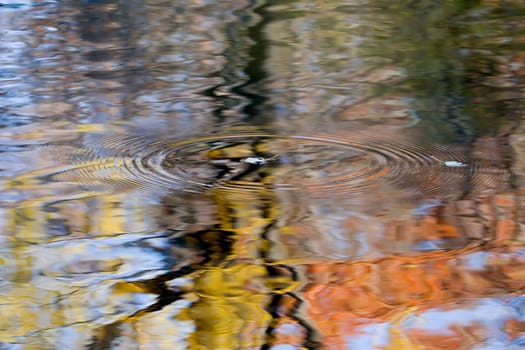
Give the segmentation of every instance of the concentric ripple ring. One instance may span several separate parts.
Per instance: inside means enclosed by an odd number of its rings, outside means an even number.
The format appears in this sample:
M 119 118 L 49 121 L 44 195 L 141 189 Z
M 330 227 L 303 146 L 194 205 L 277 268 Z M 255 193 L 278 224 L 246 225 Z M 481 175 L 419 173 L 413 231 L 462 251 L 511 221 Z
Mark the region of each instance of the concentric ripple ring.
M 97 182 L 114 185 L 120 182 L 121 186 L 153 187 L 194 192 L 201 192 L 211 188 L 251 191 L 271 188 L 278 190 L 304 190 L 314 193 L 372 195 L 384 185 L 407 187 L 412 183 L 421 182 L 430 189 L 438 188 L 452 181 L 463 181 L 468 178 L 471 167 L 459 168 L 448 168 L 436 159 L 465 162 L 464 156 L 443 147 L 425 147 L 386 140 L 376 140 L 360 135 L 350 138 L 331 135 L 279 135 L 268 133 L 243 132 L 228 134 L 212 134 L 185 140 L 168 139 L 156 140 L 146 137 L 109 138 L 100 144 L 97 152 L 104 155 L 93 162 L 84 163 L 55 175 L 53 179 L 61 181 L 73 181 L 88 184 Z M 261 164 L 247 164 L 246 159 L 261 158 Z

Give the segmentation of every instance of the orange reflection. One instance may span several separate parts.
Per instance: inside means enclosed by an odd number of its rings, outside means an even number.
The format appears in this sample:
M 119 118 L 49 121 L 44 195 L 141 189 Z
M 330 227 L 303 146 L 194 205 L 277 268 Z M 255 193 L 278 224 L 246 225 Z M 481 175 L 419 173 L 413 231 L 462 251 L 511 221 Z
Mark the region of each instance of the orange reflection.
M 462 300 L 498 297 L 509 292 L 522 290 L 525 286 L 525 275 L 521 271 L 525 258 L 518 247 L 494 246 L 486 251 L 475 248 L 452 251 L 431 252 L 411 257 L 393 256 L 376 260 L 325 264 L 308 265 L 306 274 L 311 283 L 305 288 L 304 297 L 307 302 L 307 311 L 322 336 L 322 342 L 327 349 L 347 349 L 344 345 L 348 337 L 358 335 L 366 325 L 389 323 L 390 345 L 384 349 L 458 349 L 474 342 L 480 342 L 486 332 L 486 326 L 477 325 L 475 320 L 469 321 L 448 321 L 448 328 L 443 328 L 437 333 L 415 327 L 406 329 L 399 325 L 409 318 L 432 309 L 441 309 L 446 313 L 446 305 L 452 301 L 461 311 Z M 509 332 L 520 327 L 508 320 L 507 325 Z M 418 323 L 417 317 L 410 322 Z

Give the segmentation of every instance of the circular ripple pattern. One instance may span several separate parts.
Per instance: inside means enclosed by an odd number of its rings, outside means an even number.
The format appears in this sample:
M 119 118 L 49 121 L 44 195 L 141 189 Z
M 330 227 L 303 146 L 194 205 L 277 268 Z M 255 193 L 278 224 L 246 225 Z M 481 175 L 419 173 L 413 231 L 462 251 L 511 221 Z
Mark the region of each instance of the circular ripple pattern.
M 213 187 L 225 189 L 258 191 L 267 189 L 286 190 L 303 190 L 321 194 L 354 194 L 373 196 L 375 192 L 385 190 L 385 186 L 408 188 L 418 192 L 462 191 L 469 182 L 497 182 L 504 172 L 499 169 L 484 172 L 482 167 L 470 165 L 463 167 L 451 167 L 442 162 L 452 161 L 468 163 L 463 156 L 444 147 L 425 147 L 382 140 L 371 140 L 364 137 L 346 138 L 330 135 L 296 135 L 286 136 L 258 133 L 238 133 L 223 135 L 209 135 L 188 140 L 163 140 L 153 141 L 147 137 L 132 137 L 103 140 L 100 145 L 101 159 L 79 162 L 77 166 L 53 175 L 54 180 L 79 182 L 88 185 L 99 183 L 109 185 L 118 190 L 152 187 L 200 192 Z M 249 159 L 260 159 L 262 164 L 253 164 Z

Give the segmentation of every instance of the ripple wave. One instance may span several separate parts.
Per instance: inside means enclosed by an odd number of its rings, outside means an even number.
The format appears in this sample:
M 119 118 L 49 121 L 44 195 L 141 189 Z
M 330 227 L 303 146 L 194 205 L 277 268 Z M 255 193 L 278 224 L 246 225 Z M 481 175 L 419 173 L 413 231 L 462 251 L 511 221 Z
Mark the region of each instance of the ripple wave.
M 54 181 L 71 181 L 86 185 L 110 185 L 113 190 L 123 190 L 154 187 L 172 190 L 199 192 L 215 187 L 234 190 L 253 191 L 270 189 L 281 190 L 302 190 L 317 194 L 329 195 L 336 194 L 374 195 L 374 191 L 381 190 L 388 186 L 410 188 L 417 192 L 437 193 L 446 188 L 465 188 L 465 184 L 495 184 L 505 176 L 505 171 L 491 167 L 485 167 L 444 146 L 427 147 L 385 140 L 374 140 L 360 135 L 350 138 L 331 135 L 279 135 L 268 133 L 247 132 L 227 134 L 210 134 L 185 140 L 175 139 L 156 140 L 147 136 L 108 137 L 94 147 L 91 159 L 80 160 L 74 166 L 49 176 Z M 447 161 L 462 162 L 467 166 L 457 167 L 446 166 Z M 253 159 L 258 159 L 260 163 L 254 164 Z

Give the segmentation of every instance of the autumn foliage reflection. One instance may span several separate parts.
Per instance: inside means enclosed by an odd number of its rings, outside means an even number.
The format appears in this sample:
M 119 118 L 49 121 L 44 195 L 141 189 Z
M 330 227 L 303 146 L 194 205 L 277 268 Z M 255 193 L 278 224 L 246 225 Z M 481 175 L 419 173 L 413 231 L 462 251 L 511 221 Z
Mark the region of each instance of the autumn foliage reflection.
M 408 257 L 391 257 L 368 261 L 360 261 L 345 263 L 308 265 L 306 275 L 311 282 L 304 292 L 308 313 L 322 334 L 326 348 L 345 349 L 346 337 L 352 334 L 358 336 L 361 328 L 369 324 L 383 324 L 389 321 L 389 331 L 394 335 L 406 337 L 405 346 L 416 349 L 456 349 L 471 344 L 470 333 L 475 332 L 482 333 L 488 330 L 481 324 L 484 320 L 475 316 L 471 319 L 453 319 L 448 322 L 448 330 L 435 328 L 435 333 L 419 328 L 416 321 L 413 328 L 405 329 L 396 321 L 401 317 L 412 317 L 436 309 L 446 313 L 452 300 L 457 305 L 468 305 L 468 300 L 498 297 L 504 295 L 522 292 L 525 287 L 525 275 L 521 269 L 525 260 L 520 248 L 501 246 L 488 246 L 481 250 L 477 248 L 452 251 L 435 252 Z M 491 331 L 506 333 L 510 330 L 501 328 Z M 517 321 L 508 318 L 509 325 Z M 392 344 L 387 349 L 398 349 Z

